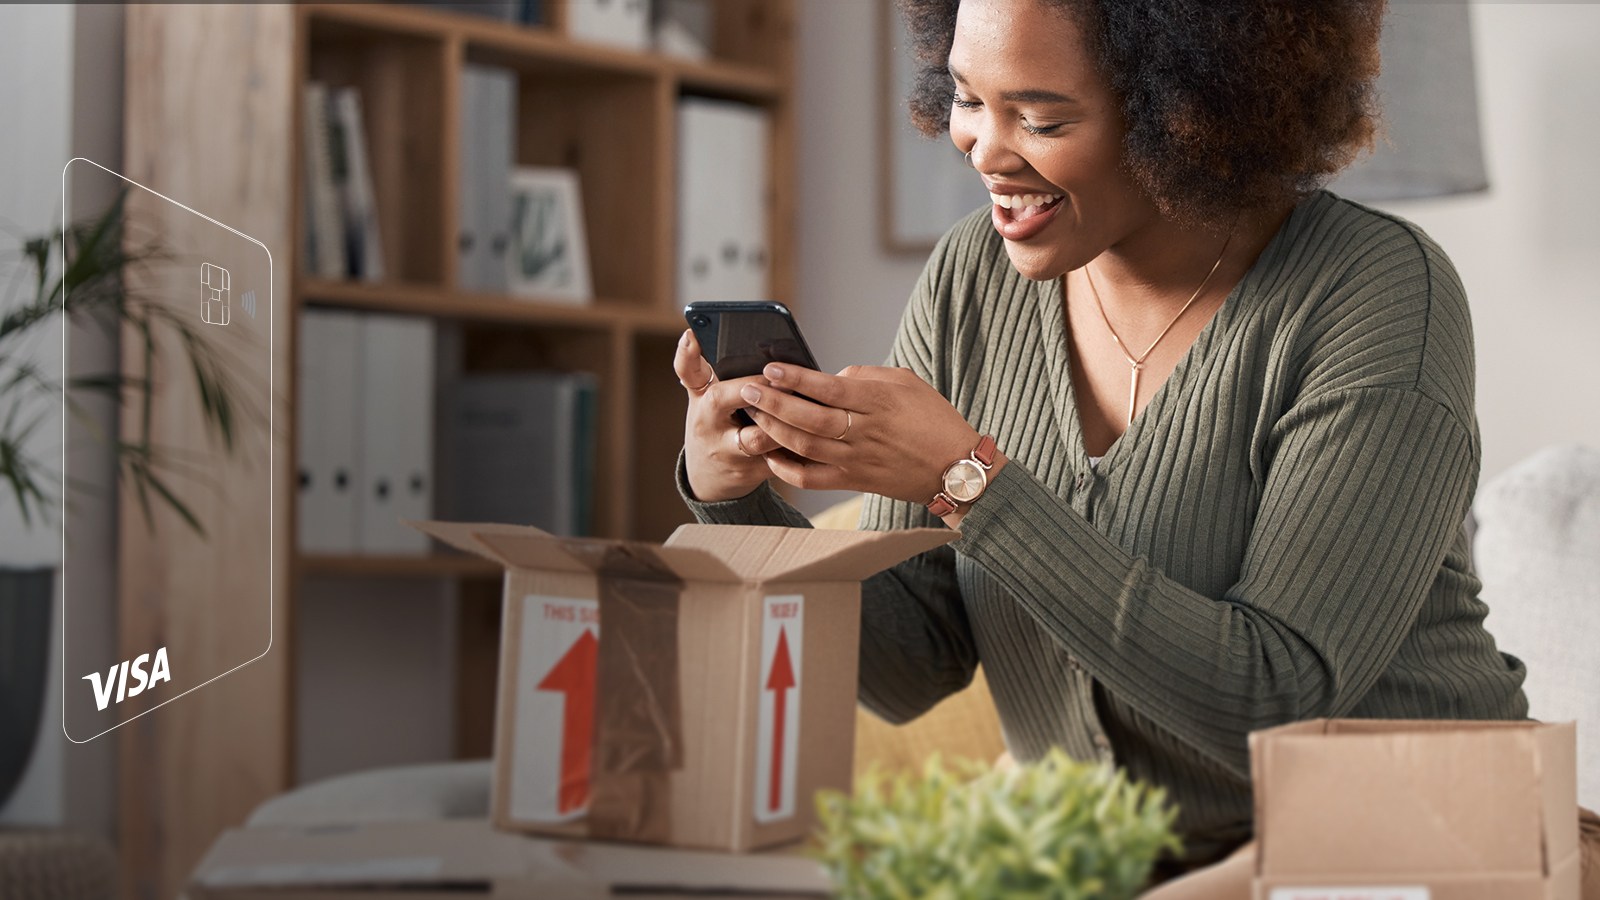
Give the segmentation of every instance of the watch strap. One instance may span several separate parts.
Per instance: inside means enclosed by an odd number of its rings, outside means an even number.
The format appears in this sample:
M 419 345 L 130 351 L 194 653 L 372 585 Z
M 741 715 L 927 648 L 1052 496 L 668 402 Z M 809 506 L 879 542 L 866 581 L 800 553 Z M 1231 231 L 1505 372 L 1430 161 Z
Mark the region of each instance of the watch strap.
M 954 500 L 941 490 L 935 496 L 927 505 L 929 511 L 935 518 L 941 518 L 955 511 L 959 507 Z
M 997 449 L 996 439 L 991 435 L 985 434 L 981 438 L 977 446 L 971 454 L 971 458 L 980 464 L 987 470 L 993 466 Z

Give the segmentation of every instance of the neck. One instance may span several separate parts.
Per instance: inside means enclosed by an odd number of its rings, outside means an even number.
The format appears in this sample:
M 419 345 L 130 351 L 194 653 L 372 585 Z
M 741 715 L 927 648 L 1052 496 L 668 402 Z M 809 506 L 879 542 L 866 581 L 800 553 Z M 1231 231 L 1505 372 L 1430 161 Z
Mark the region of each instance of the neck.
M 1216 271 L 1207 287 L 1206 296 L 1216 295 L 1219 287 L 1231 288 L 1252 265 L 1293 208 L 1286 206 L 1263 214 L 1242 214 L 1234 223 L 1231 231 L 1184 227 L 1159 217 L 1105 250 L 1089 263 L 1097 286 L 1108 308 L 1136 308 L 1149 313 L 1174 312 L 1186 303 L 1215 265 Z

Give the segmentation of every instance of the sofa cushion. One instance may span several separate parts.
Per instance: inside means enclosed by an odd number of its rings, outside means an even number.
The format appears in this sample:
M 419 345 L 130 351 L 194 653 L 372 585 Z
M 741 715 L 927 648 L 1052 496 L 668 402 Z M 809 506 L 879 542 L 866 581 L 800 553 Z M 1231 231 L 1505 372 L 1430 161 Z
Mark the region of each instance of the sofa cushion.
M 488 817 L 491 770 L 490 760 L 465 761 L 380 768 L 331 778 L 304 785 L 266 801 L 254 810 L 246 822 L 247 826 L 290 826 L 348 824 L 446 818 L 484 818 Z
M 1579 800 L 1585 807 L 1600 808 L 1600 451 L 1577 445 L 1564 445 L 1544 449 L 1484 484 L 1474 507 L 1476 526 L 1474 557 L 1490 613 L 1485 623 L 1502 651 L 1524 660 L 1529 671 L 1525 687 L 1532 717 L 1549 721 L 1577 720 L 1578 729 Z

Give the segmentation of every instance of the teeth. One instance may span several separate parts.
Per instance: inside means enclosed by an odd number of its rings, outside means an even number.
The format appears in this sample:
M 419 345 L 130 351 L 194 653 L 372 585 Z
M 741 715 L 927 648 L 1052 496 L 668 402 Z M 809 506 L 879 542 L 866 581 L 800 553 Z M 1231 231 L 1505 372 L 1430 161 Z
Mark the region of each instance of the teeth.
M 990 193 L 993 202 L 1003 208 L 1017 210 L 1033 206 L 1042 206 L 1061 198 L 1061 194 L 1002 195 Z

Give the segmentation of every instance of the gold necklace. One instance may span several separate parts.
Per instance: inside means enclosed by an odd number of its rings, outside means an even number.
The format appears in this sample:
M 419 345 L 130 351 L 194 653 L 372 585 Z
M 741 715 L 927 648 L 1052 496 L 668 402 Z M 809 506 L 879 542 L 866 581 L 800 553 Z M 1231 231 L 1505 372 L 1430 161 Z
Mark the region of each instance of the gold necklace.
M 1131 367 L 1131 377 L 1127 426 L 1131 428 L 1134 418 L 1134 412 L 1141 371 L 1145 360 L 1176 323 L 1199 297 L 1220 265 L 1232 236 L 1231 230 L 1215 262 L 1193 294 L 1168 324 L 1142 354 L 1135 357 L 1130 355 L 1124 343 L 1113 328 L 1105 311 L 1087 263 L 1083 267 L 1090 289 L 1106 327 L 1118 349 Z

